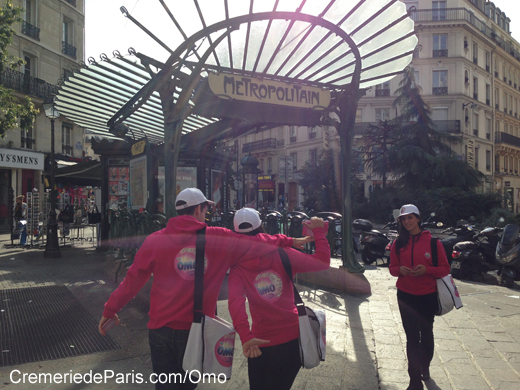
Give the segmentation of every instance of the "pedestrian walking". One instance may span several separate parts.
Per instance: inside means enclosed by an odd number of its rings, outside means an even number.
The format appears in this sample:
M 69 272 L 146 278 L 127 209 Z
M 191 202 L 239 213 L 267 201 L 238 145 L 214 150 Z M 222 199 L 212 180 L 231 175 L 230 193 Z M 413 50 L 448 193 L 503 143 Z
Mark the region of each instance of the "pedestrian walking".
M 19 195 L 16 197 L 16 201 L 14 211 L 15 229 L 19 230 L 20 236 L 20 245 L 25 245 L 26 243 L 27 233 L 26 229 L 27 215 L 28 206 L 24 201 L 24 195 Z
M 449 275 L 450 267 L 444 249 L 441 243 L 437 240 L 438 266 L 433 266 L 432 259 L 431 240 L 432 236 L 430 232 L 421 228 L 421 219 L 419 211 L 415 205 L 408 204 L 401 207 L 398 219 L 399 233 L 391 248 L 389 270 L 392 276 L 399 277 L 396 284 L 398 304 L 407 340 L 406 348 L 410 381 L 407 390 L 419 390 L 424 388 L 422 382 L 430 379 L 429 367 L 434 353 L 434 341 L 433 328 L 434 316 L 438 309 L 436 279 Z
M 250 390 L 270 389 L 285 390 L 290 389 L 301 366 L 299 342 L 299 324 L 298 313 L 295 305 L 292 281 L 285 270 L 278 252 L 273 252 L 253 260 L 235 264 L 231 269 L 228 277 L 229 309 L 234 326 L 240 337 L 243 347 L 243 353 L 248 359 L 248 368 Z M 324 222 L 319 218 L 312 218 L 308 224 L 315 237 L 316 251 L 313 255 L 304 254 L 293 249 L 286 249 L 293 275 L 297 273 L 325 270 L 330 267 L 330 248 L 325 235 Z M 243 208 L 236 213 L 234 219 L 234 231 L 254 236 L 264 231 L 257 210 Z M 248 301 L 252 320 L 251 329 L 245 307 L 246 297 Z
M 119 324 L 118 312 L 138 293 L 153 273 L 153 281 L 150 296 L 150 304 L 148 328 L 153 371 L 159 377 L 176 378 L 175 374 L 184 374 L 182 363 L 190 328 L 193 320 L 194 287 L 196 235 L 197 231 L 205 228 L 206 246 L 205 251 L 204 298 L 203 314 L 214 318 L 218 295 L 227 270 L 234 264 L 268 254 L 278 247 L 302 246 L 308 239 L 293 239 L 282 235 L 247 237 L 219 227 L 208 227 L 205 222 L 205 215 L 214 202 L 208 200 L 201 191 L 195 188 L 189 188 L 180 192 L 176 199 L 176 209 L 179 215 L 169 220 L 166 228 L 152 234 L 147 238 L 137 253 L 134 262 L 127 272 L 127 276 L 112 294 L 106 303 L 99 325 L 99 332 L 104 335 L 103 325 L 112 318 Z M 195 389 L 197 384 L 189 383 L 156 383 L 156 389 Z

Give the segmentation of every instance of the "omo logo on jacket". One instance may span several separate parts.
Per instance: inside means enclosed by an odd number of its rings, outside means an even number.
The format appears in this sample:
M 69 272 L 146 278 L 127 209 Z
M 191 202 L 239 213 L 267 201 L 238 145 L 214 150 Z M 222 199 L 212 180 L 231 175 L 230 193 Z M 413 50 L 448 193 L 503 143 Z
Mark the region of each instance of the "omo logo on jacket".
M 283 283 L 281 277 L 274 271 L 270 270 L 259 274 L 255 279 L 254 284 L 256 288 L 258 293 L 262 298 L 273 302 L 277 300 L 281 295 L 283 291 Z
M 188 280 L 194 280 L 195 276 L 195 247 L 185 247 L 179 251 L 175 259 L 175 270 L 183 279 Z M 204 260 L 204 274 L 207 269 L 207 259 L 205 255 Z

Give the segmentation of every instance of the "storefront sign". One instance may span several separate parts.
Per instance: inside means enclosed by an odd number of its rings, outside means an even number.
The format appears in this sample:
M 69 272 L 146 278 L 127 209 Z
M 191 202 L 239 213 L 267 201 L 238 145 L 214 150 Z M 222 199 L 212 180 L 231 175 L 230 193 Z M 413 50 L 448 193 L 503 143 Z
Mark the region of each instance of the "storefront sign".
M 290 84 L 282 82 L 270 80 L 265 80 L 249 77 L 210 73 L 208 77 L 208 81 L 211 91 L 216 95 L 224 99 L 234 99 L 259 103 L 265 103 L 295 107 L 322 110 L 330 105 L 331 97 L 330 91 L 315 87 Z
M 15 168 L 35 170 L 44 170 L 44 154 L 26 151 L 17 150 L 9 149 L 0 149 L 0 168 Z
M 131 155 L 134 156 L 144 153 L 146 145 L 146 141 L 144 140 L 142 140 L 135 143 L 131 146 Z

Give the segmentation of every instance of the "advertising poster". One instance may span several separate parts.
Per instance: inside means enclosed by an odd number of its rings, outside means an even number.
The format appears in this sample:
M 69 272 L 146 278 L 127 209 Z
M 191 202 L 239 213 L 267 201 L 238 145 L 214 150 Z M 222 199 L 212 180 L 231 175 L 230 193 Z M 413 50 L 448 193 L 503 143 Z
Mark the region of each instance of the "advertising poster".
M 175 197 L 183 190 L 187 188 L 197 188 L 197 167 L 178 167 L 177 171 L 176 184 L 176 192 Z M 165 166 L 158 166 L 158 189 L 160 197 L 164 200 L 165 192 Z
M 222 191 L 223 175 L 221 171 L 213 170 L 211 172 L 211 178 L 212 182 L 211 187 L 211 196 L 210 200 L 214 201 L 215 203 L 214 209 L 219 211 L 223 211 Z
M 137 158 L 130 161 L 130 196 L 131 208 L 135 210 L 146 207 L 147 197 L 147 187 L 146 156 L 142 156 Z

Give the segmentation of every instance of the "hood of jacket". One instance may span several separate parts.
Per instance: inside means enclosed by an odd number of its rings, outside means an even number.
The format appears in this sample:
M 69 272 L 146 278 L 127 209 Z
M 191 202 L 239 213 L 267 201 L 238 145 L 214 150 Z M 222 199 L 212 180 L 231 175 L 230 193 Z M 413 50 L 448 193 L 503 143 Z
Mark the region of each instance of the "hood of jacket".
M 177 244 L 181 246 L 185 246 L 188 241 L 192 241 L 195 233 L 202 228 L 207 227 L 206 223 L 198 221 L 195 217 L 187 215 L 175 217 L 169 219 L 167 226 L 164 230 L 164 233 L 169 235 L 172 240 Z

